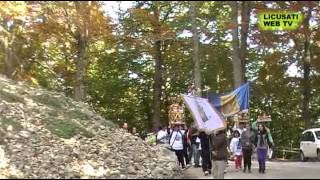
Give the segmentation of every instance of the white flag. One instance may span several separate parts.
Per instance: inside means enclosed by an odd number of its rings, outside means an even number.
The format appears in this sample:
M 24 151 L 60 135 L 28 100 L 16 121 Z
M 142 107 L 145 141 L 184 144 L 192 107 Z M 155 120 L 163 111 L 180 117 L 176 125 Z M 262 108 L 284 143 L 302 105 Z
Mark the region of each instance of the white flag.
M 182 95 L 185 102 L 188 108 L 191 112 L 199 130 L 205 131 L 207 134 L 211 134 L 215 132 L 213 131 L 224 129 L 226 128 L 226 124 L 221 114 L 211 105 L 207 99 L 194 96 L 184 95 Z

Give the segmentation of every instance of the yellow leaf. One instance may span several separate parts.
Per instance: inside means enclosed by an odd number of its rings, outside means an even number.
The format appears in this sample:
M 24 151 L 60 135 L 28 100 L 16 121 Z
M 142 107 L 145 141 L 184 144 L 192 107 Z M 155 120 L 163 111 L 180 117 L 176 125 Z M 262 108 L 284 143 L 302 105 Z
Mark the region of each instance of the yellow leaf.
M 34 86 L 35 85 L 39 85 L 38 81 L 34 78 L 32 77 L 30 77 L 30 79 Z

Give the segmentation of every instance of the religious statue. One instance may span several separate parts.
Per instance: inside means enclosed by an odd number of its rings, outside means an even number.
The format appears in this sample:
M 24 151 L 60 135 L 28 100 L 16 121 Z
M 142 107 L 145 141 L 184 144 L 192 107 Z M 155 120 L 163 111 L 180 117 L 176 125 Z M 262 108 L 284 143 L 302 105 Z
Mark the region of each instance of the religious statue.
M 174 104 L 170 105 L 169 110 L 169 118 L 170 124 L 184 124 L 184 106 L 181 106 L 175 98 L 173 99 L 173 103 Z
M 236 114 L 235 113 L 233 120 L 234 118 L 234 129 L 240 128 L 244 128 L 244 124 L 249 123 L 249 116 L 247 112 L 240 112 Z

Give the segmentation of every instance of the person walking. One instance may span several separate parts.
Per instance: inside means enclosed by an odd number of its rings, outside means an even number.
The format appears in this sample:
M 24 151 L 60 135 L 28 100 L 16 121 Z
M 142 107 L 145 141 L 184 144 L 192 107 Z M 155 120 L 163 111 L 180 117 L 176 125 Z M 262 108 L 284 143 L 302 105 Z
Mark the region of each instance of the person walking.
M 217 135 L 212 135 L 211 140 L 211 145 L 212 143 L 211 149 L 213 162 L 212 163 L 212 171 L 214 179 L 224 179 L 224 172 L 226 168 L 227 150 L 228 145 L 227 142 L 227 138 L 225 132 L 225 130 L 220 130 L 215 134 Z
M 191 148 L 192 150 L 191 145 L 191 140 L 190 129 L 186 126 L 185 125 L 184 141 L 184 159 L 185 157 L 186 166 L 189 167 L 190 165 L 192 152 Z
M 124 123 L 122 127 L 126 132 L 129 132 L 128 124 L 126 123 Z
M 194 161 L 194 166 L 195 168 L 199 168 L 200 167 L 199 163 L 200 165 L 200 143 L 201 142 L 197 141 L 199 133 L 197 129 L 194 127 L 192 127 L 191 130 L 191 143 L 193 155 Z
M 192 164 L 191 161 L 193 153 L 192 144 L 192 140 L 191 131 L 190 127 L 188 128 L 187 128 L 185 136 L 187 143 L 187 144 L 188 160 L 190 166 Z
M 258 127 L 258 131 L 255 137 L 255 145 L 257 149 L 257 154 L 259 165 L 259 173 L 265 173 L 267 153 L 268 145 L 269 143 L 271 147 L 272 146 L 269 140 L 267 132 L 265 125 L 261 124 L 259 124 Z
M 251 167 L 252 161 L 251 156 L 252 158 L 252 153 L 254 146 L 255 137 L 255 133 L 253 132 L 249 123 L 247 123 L 245 129 L 241 135 L 240 139 L 242 148 L 242 152 L 244 161 L 244 167 L 243 171 L 245 174 L 248 168 L 248 172 L 251 173 Z
M 235 129 L 234 136 L 231 141 L 230 145 L 230 149 L 234 158 L 235 163 L 235 167 L 238 172 L 241 168 L 242 158 L 242 148 L 240 140 L 240 133 L 237 129 L 236 131 Z
M 176 124 L 174 127 L 173 131 L 171 135 L 169 143 L 173 150 L 174 150 L 178 160 L 179 164 L 179 167 L 181 164 L 181 166 L 184 171 L 185 167 L 184 159 L 183 144 L 183 140 L 184 136 L 180 129 L 180 125 Z
M 205 175 L 206 176 L 210 174 L 211 174 L 212 164 L 211 160 L 210 145 L 210 136 L 209 136 L 204 132 L 200 132 L 199 135 L 200 142 L 201 146 L 201 150 L 202 164 L 202 168 Z
M 186 125 L 182 125 L 181 127 L 180 125 L 180 129 L 184 136 L 183 137 L 183 154 L 186 166 L 190 165 L 189 164 L 188 151 L 188 147 L 187 132 L 188 134 L 187 130 Z
M 169 143 L 167 142 L 167 138 L 169 135 L 166 128 L 165 127 L 161 127 L 161 125 L 158 129 L 157 136 L 157 144 L 165 144 Z

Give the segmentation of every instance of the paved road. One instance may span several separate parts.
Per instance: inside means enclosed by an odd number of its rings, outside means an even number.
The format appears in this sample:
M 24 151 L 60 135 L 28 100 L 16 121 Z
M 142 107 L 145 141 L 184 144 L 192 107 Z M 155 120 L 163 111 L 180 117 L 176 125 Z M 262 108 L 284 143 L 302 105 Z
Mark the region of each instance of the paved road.
M 250 174 L 246 173 L 246 174 L 241 171 L 237 173 L 234 169 L 234 162 L 229 162 L 229 166 L 225 175 L 225 179 L 285 179 L 305 179 L 303 178 L 310 179 L 316 179 L 320 177 L 320 162 L 267 162 L 266 174 L 258 174 L 258 166 L 257 162 L 253 162 L 252 173 Z M 192 179 L 213 179 L 212 175 L 206 176 L 202 173 L 202 168 L 192 168 L 185 170 L 185 177 Z

